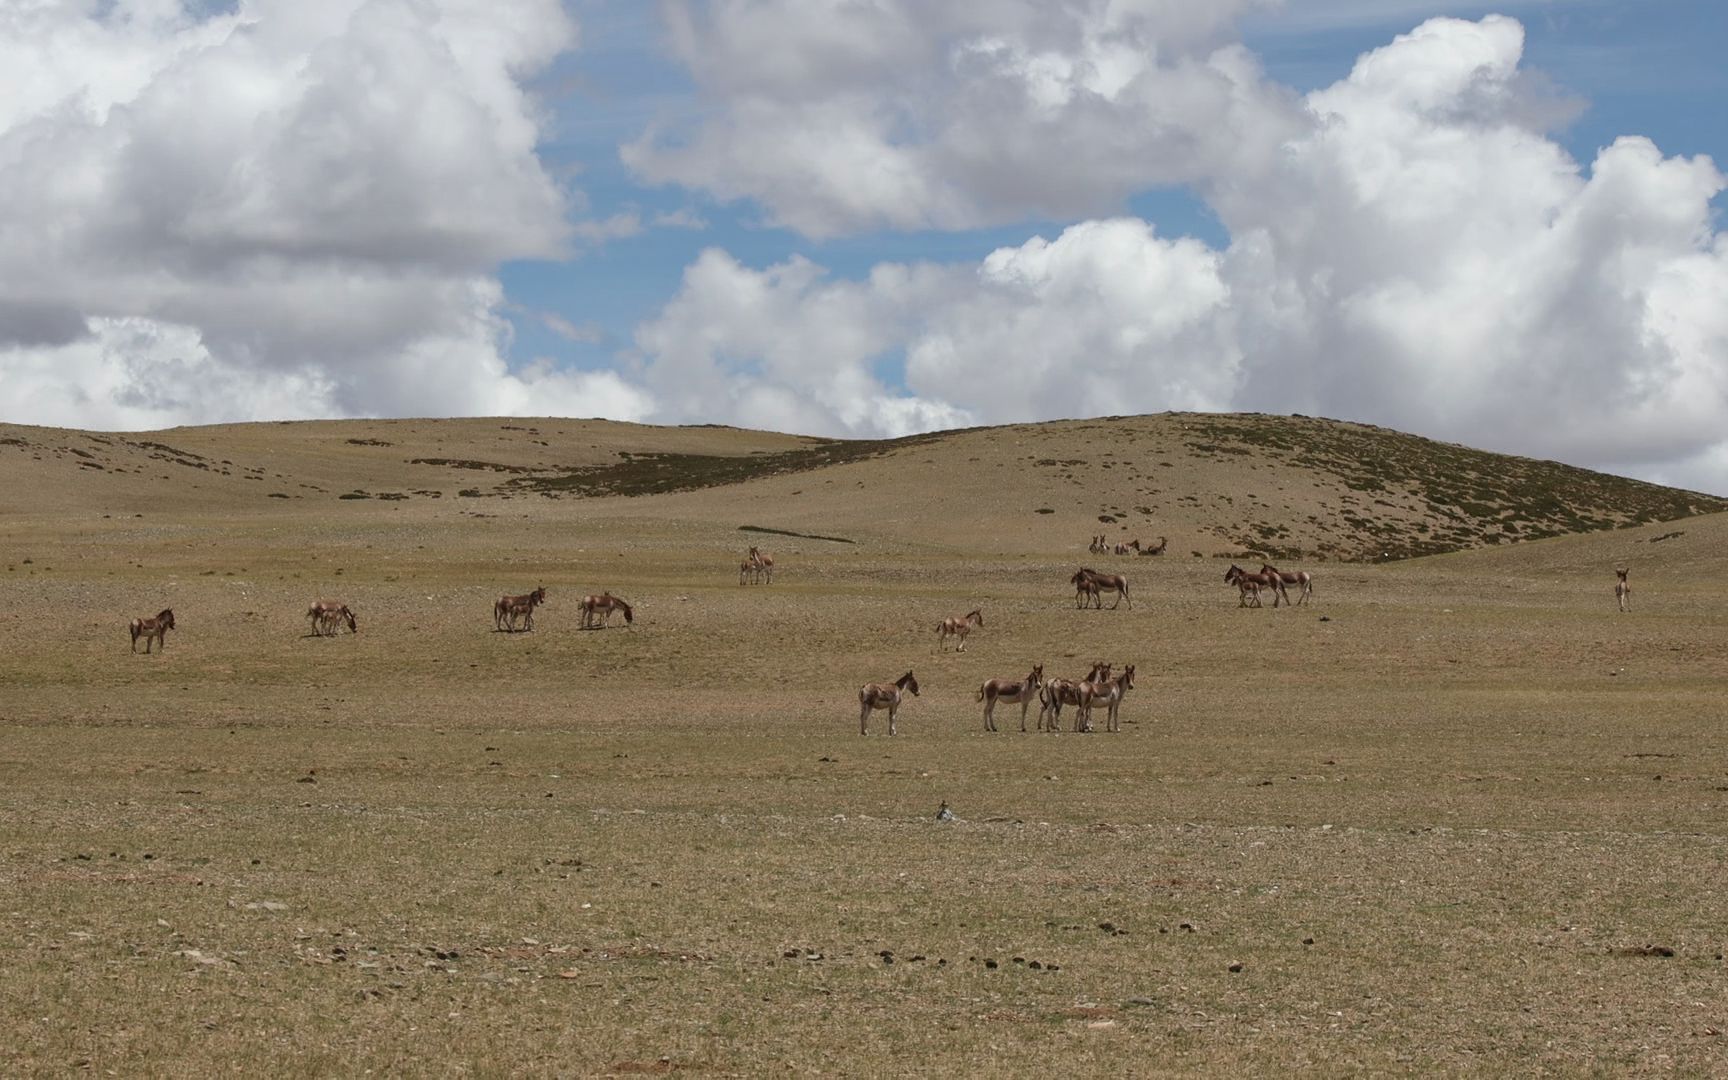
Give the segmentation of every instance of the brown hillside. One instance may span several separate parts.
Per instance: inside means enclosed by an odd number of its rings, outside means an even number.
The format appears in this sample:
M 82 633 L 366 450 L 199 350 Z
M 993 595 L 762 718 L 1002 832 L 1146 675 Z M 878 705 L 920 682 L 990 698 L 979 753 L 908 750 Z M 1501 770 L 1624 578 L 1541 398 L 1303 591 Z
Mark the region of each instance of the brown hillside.
M 124 515 L 167 511 L 248 515 L 314 511 L 334 522 L 382 501 L 407 518 L 450 515 L 654 519 L 691 528 L 690 541 L 753 528 L 898 547 L 998 552 L 1071 550 L 1095 533 L 1116 540 L 1169 538 L 1168 555 L 1256 553 L 1283 560 L 1360 560 L 1452 551 L 1727 511 L 1728 501 L 1551 463 L 1488 453 L 1368 426 L 1299 416 L 1163 414 L 974 429 L 879 441 L 817 439 L 716 427 L 671 428 L 566 419 L 359 420 L 227 425 L 119 435 L 0 424 L 0 476 L 9 492 L 5 513 Z

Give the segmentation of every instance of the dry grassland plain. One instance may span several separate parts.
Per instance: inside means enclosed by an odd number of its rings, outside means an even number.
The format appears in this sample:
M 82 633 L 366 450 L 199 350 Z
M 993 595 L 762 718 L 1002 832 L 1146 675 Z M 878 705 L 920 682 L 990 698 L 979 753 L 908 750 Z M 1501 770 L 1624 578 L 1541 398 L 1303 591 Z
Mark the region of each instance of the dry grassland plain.
M 1341 489 L 1269 467 L 1247 481 L 1173 443 L 1130 456 L 1062 425 L 952 436 L 884 456 L 690 492 L 557 498 L 495 486 L 537 465 L 526 422 L 421 421 L 198 429 L 124 438 L 8 427 L 0 456 L 0 720 L 0 1070 L 10 1075 L 831 1073 L 840 1075 L 1547 1074 L 1728 1072 L 1728 707 L 1728 515 L 1715 514 L 1386 563 L 1301 561 L 1317 578 L 1310 607 L 1242 609 L 1222 580 L 1237 522 L 1178 486 L 1281 506 L 1290 545 Z M 985 734 L 975 692 L 985 677 L 1081 673 L 1096 659 L 1138 665 L 1119 735 L 1020 734 L 1018 706 L 998 707 L 999 734 Z M 781 453 L 808 444 L 775 435 L 542 422 L 548 455 Z M 1161 469 L 1165 492 L 1106 491 L 1130 520 L 1098 525 L 1098 498 L 1050 478 L 1049 458 Z M 857 686 L 912 669 L 923 686 L 889 740 L 883 714 L 859 737 Z M 1082 563 L 1129 575 L 1133 608 L 1077 611 L 1067 577 Z M 493 631 L 493 599 L 542 585 L 549 593 L 531 634 Z M 634 626 L 580 631 L 577 599 L 607 588 L 636 605 Z M 1086 537 L 1124 528 L 1172 542 L 1159 559 L 1087 555 Z M 130 654 L 126 620 L 172 606 L 179 623 L 158 655 Z M 304 611 L 320 595 L 351 603 L 360 632 L 312 638 Z M 937 650 L 936 621 L 980 606 L 986 617 L 964 654 Z M 751 542 L 775 554 L 774 584 L 739 587 L 737 562 Z M 1613 566 L 1632 566 L 1633 612 L 1615 612 Z

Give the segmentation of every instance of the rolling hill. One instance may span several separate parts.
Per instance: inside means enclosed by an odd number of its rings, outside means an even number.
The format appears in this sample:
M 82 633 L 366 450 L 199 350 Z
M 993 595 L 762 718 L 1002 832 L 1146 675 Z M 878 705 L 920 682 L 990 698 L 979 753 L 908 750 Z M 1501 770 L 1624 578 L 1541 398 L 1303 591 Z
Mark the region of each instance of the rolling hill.
M 119 434 L 0 424 L 0 470 L 7 514 L 305 514 L 310 510 L 334 523 L 381 503 L 409 517 L 449 515 L 656 519 L 708 530 L 748 528 L 903 548 L 1005 552 L 1073 549 L 1094 534 L 1115 540 L 1169 538 L 1169 555 L 1263 554 L 1277 560 L 1377 560 L 1463 550 L 1728 511 L 1728 501 L 1548 462 L 1484 452 L 1366 425 L 1297 416 L 1161 414 L 968 429 L 889 440 L 829 440 L 716 427 L 661 428 L 613 422 L 558 419 L 355 420 L 240 424 Z

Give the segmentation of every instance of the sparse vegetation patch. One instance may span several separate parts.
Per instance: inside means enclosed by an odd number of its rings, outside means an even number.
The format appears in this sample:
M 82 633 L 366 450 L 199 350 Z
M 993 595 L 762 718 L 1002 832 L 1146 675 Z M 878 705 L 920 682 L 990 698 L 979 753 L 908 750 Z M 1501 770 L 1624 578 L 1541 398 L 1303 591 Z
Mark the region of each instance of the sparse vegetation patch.
M 810 445 L 786 451 L 733 456 L 680 453 L 619 453 L 620 461 L 614 464 L 547 471 L 520 469 L 515 471 L 534 474 L 511 480 L 508 487 L 551 495 L 568 494 L 590 497 L 618 495 L 635 496 L 704 489 L 850 463 L 949 438 L 953 433 L 936 433 L 884 440 L 816 440 Z

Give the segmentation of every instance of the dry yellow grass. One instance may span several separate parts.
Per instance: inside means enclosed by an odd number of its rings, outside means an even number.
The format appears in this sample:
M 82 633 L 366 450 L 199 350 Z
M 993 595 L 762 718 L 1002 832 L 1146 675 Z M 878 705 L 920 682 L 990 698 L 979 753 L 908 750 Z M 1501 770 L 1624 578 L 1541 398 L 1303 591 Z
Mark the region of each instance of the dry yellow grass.
M 1091 558 L 1078 508 L 993 510 L 1002 485 L 1043 483 L 976 432 L 894 454 L 730 488 L 626 499 L 462 498 L 336 500 L 336 492 L 418 486 L 422 448 L 346 444 L 347 437 L 407 442 L 405 428 L 449 457 L 534 465 L 485 445 L 506 422 L 587 439 L 598 464 L 629 452 L 771 453 L 799 444 L 784 437 L 714 430 L 654 432 L 565 421 L 275 425 L 140 436 L 221 462 L 236 475 L 158 461 L 163 473 L 102 471 L 66 455 L 0 457 L 0 1065 L 9 1073 L 1213 1073 L 1722 1071 L 1728 586 L 1721 572 L 1728 515 L 1381 565 L 1313 563 L 1315 604 L 1293 610 L 1238 610 L 1223 560 Z M 982 733 L 975 688 L 987 676 L 1137 663 L 1121 736 Z M 901 713 L 902 736 L 859 738 L 855 688 L 916 669 L 925 692 Z M 1066 576 L 1083 560 L 1130 576 L 1133 609 L 1078 611 Z M 634 629 L 577 630 L 576 598 L 607 587 L 637 605 Z M 500 594 L 547 585 L 532 635 L 492 632 L 491 603 Z M 173 605 L 180 624 L 159 656 L 129 655 L 125 620 Z M 305 607 L 317 595 L 353 604 L 360 634 L 311 639 Z M 962 655 L 937 652 L 935 621 L 982 604 L 987 621 Z M 238 473 L 275 457 L 284 483 L 318 483 L 305 499 L 266 499 Z M 752 540 L 776 556 L 774 586 L 737 586 L 737 559 Z M 1632 565 L 1635 612 L 1614 613 L 1611 566 Z M 844 537 L 857 543 L 736 531 L 752 524 Z M 354 455 L 410 449 L 361 476 Z M 825 488 L 872 493 L 864 510 Z

